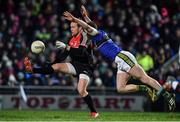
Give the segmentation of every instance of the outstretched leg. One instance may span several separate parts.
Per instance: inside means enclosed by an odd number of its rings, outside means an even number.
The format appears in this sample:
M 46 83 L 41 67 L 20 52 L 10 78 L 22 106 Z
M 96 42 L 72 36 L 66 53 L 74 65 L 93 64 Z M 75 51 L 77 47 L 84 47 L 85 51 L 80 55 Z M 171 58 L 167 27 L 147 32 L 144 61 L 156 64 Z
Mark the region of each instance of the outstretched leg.
M 175 97 L 174 95 L 169 93 L 166 91 L 165 90 L 156 80 L 147 75 L 139 64 L 135 64 L 135 66 L 131 68 L 132 69 L 128 72 L 133 76 L 136 77 L 141 80 L 141 82 L 150 86 L 158 91 L 157 94 L 157 99 L 160 95 L 164 95 L 163 96 L 166 100 L 167 101 L 169 106 L 169 110 L 172 111 L 175 109 Z
M 139 79 L 139 80 L 145 84 L 146 84 L 157 90 L 161 90 L 160 89 L 162 86 L 158 83 L 159 82 L 154 79 L 148 76 L 139 64 L 135 64 L 135 66 L 131 68 L 130 72 L 129 70 L 130 75 L 135 77 Z
M 33 67 L 31 62 L 27 56 L 24 60 L 24 63 L 26 72 L 31 73 L 46 74 L 53 74 L 55 72 L 59 72 L 66 73 L 74 75 L 76 75 L 76 72 L 74 68 L 71 63 L 56 63 L 54 64 L 41 67 Z

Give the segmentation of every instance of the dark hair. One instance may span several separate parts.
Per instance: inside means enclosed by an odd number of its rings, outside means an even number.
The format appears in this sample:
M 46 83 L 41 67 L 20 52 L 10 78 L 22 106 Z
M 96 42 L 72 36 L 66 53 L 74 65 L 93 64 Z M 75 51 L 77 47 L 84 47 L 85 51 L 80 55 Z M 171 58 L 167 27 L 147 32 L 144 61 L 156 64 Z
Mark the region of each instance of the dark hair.
M 71 23 L 70 21 L 70 25 L 72 23 L 76 23 L 78 28 L 83 26 L 80 25 L 76 22 L 72 21 Z
M 91 21 L 86 24 L 90 25 L 92 28 L 93 26 L 96 30 L 98 28 L 95 22 Z

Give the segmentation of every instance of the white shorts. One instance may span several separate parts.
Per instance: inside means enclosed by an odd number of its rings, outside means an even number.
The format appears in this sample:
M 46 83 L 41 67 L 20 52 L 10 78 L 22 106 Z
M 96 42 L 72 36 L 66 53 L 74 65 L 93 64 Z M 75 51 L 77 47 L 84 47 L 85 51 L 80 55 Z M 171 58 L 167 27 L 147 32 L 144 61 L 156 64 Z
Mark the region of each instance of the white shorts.
M 69 73 L 73 75 L 76 75 L 77 74 L 75 69 L 74 66 L 70 63 L 66 63 L 66 64 L 68 67 Z
M 119 53 L 118 54 L 115 58 L 115 62 L 117 65 L 117 69 L 118 71 L 116 72 L 122 72 L 122 71 L 126 72 L 130 72 L 128 71 L 137 63 L 136 59 L 130 52 L 126 51 L 122 51 Z

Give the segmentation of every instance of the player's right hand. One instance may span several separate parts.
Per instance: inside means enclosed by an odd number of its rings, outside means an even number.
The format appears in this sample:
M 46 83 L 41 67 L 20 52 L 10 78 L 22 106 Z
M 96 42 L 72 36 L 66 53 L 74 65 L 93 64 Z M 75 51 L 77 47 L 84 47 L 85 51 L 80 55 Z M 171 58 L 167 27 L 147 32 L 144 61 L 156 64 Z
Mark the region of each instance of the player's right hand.
M 65 49 L 66 48 L 66 44 L 60 41 L 56 41 L 55 46 L 57 47 L 55 48 L 61 49 Z

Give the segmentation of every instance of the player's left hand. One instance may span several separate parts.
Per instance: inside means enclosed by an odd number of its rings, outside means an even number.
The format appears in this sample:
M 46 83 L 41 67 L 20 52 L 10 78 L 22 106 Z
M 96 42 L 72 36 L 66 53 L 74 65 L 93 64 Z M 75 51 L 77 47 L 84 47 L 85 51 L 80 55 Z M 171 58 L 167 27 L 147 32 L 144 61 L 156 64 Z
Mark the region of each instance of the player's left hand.
M 64 18 L 70 21 L 74 21 L 75 17 L 69 12 L 67 11 L 63 13 Z
M 55 46 L 57 47 L 55 48 L 61 49 L 65 49 L 66 48 L 66 44 L 60 41 L 56 41 Z
M 82 6 L 81 4 L 81 14 L 84 16 L 88 16 L 88 14 L 86 9 L 83 4 Z

